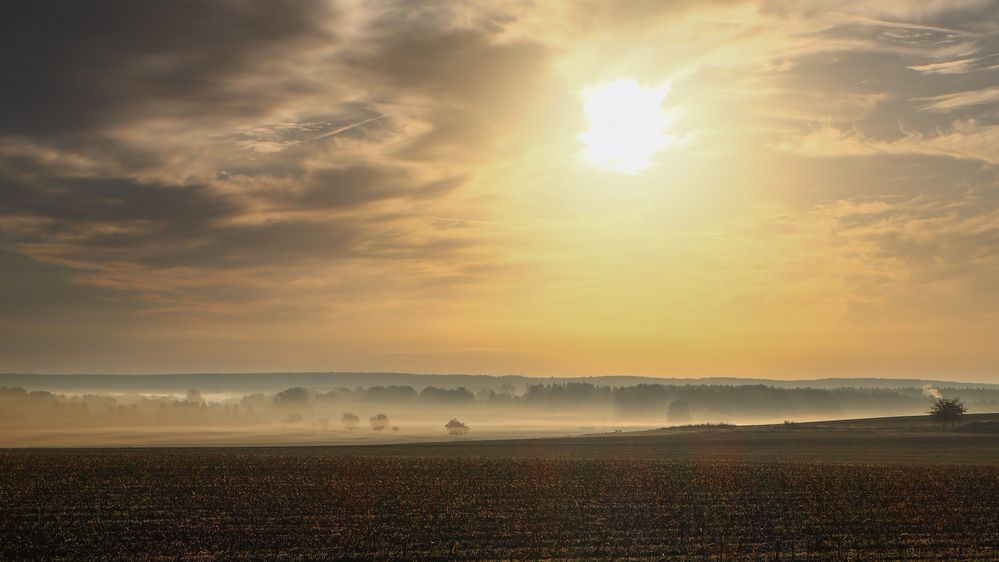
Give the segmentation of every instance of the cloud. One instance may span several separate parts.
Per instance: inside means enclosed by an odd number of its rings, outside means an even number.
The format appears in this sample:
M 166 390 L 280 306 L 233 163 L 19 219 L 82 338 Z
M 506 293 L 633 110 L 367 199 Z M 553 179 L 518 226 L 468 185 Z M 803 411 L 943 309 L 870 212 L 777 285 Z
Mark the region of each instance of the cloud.
M 417 199 L 441 196 L 460 186 L 465 179 L 461 177 L 446 177 L 423 183 L 405 171 L 382 165 L 378 167 L 372 166 L 352 166 L 325 168 L 310 170 L 298 190 L 281 189 L 264 192 L 264 197 L 282 208 L 297 207 L 314 210 L 361 206 L 367 203 L 388 199 L 406 197 Z
M 992 53 L 986 56 L 965 58 L 925 64 L 908 66 L 908 68 L 925 74 L 957 75 L 977 72 L 999 70 L 999 54 Z
M 155 0 L 140 5 L 123 0 L 101 0 L 84 4 L 43 0 L 29 3 L 6 4 L 0 11 L 0 71 L 7 85 L 0 94 L 0 105 L 18 110 L 1 112 L 0 131 L 10 134 L 29 135 L 79 134 L 129 123 L 135 120 L 180 119 L 185 121 L 239 119 L 268 114 L 279 99 L 311 88 L 308 82 L 294 77 L 295 60 L 304 47 L 335 41 L 327 26 L 333 14 L 324 1 L 254 3 L 234 0 L 206 3 L 189 0 L 174 2 Z
M 947 295 L 948 301 L 939 301 L 929 308 L 924 301 L 919 307 L 907 307 L 907 315 L 918 310 L 937 309 L 955 317 L 993 315 L 996 296 L 988 287 L 999 281 L 999 197 L 995 196 L 994 185 L 987 188 L 939 189 L 934 192 L 843 199 L 814 206 L 800 219 L 807 230 L 819 226 L 826 231 L 819 236 L 835 243 L 836 267 L 848 275 L 855 297 L 866 297 L 888 302 L 909 299 L 923 301 L 932 300 L 933 295 Z M 974 302 L 982 305 L 976 311 Z
M 955 122 L 949 130 L 926 134 L 906 130 L 904 137 L 893 140 L 885 140 L 869 137 L 857 130 L 844 130 L 828 124 L 815 127 L 806 134 L 781 141 L 775 144 L 776 149 L 811 158 L 833 158 L 857 156 L 919 154 L 977 160 L 994 165 L 999 165 L 999 125 L 983 125 L 973 120 Z
M 469 168 L 490 140 L 545 64 L 545 48 L 525 41 L 493 41 L 503 29 L 499 13 L 468 24 L 458 8 L 444 3 L 419 10 L 387 2 L 371 10 L 316 1 L 258 4 L 233 0 L 217 2 L 152 2 L 139 7 L 130 2 L 104 1 L 81 6 L 48 1 L 4 8 L 0 71 L 11 78 L 0 99 L 7 110 L 0 119 L 0 216 L 6 247 L 24 255 L 89 271 L 84 282 L 101 284 L 100 275 L 145 286 L 139 275 L 173 268 L 246 271 L 311 263 L 324 268 L 353 260 L 427 261 L 409 273 L 421 275 L 475 244 L 472 232 L 450 232 L 415 217 L 454 212 L 445 201 L 469 181 Z
M 33 178 L 32 183 L 7 181 L 0 195 L 0 210 L 10 215 L 21 214 L 60 221 L 64 225 L 88 223 L 126 223 L 130 221 L 150 223 L 172 222 L 179 226 L 203 223 L 235 213 L 237 208 L 232 202 L 214 194 L 204 185 L 166 185 L 154 183 L 141 183 L 129 178 L 77 178 Z
M 919 101 L 924 102 L 920 108 L 927 111 L 944 112 L 948 112 L 957 109 L 980 105 L 988 105 L 999 103 L 999 87 L 991 87 L 977 90 L 959 92 L 924 98 L 915 98 Z

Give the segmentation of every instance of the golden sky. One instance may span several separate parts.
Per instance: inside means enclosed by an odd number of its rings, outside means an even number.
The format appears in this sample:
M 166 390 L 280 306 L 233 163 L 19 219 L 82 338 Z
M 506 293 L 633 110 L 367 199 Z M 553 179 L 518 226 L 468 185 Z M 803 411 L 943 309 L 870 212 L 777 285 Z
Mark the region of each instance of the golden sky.
M 758 376 L 793 378 L 836 376 L 925 377 L 999 382 L 999 3 L 994 1 L 546 2 L 148 2 L 70 3 L 52 11 L 41 4 L 3 8 L 0 171 L 0 372 L 112 372 L 348 370 L 551 375 Z

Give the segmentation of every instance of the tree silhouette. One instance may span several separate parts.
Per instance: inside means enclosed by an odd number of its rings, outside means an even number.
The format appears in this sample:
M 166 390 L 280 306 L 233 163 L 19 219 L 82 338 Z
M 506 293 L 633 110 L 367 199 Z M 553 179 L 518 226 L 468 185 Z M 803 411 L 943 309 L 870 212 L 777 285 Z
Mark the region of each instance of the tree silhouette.
M 349 412 L 345 412 L 341 417 L 341 421 L 344 425 L 348 431 L 352 431 L 356 428 L 359 423 L 360 419 L 357 415 Z
M 309 404 L 309 391 L 301 387 L 292 387 L 277 393 L 272 400 L 275 406 L 289 407 L 304 406 Z
M 186 391 L 186 401 L 190 403 L 199 404 L 204 402 L 203 398 L 199 390 L 193 388 Z
M 456 419 L 452 418 L 445 426 L 445 427 L 450 435 L 458 436 L 467 434 L 470 430 L 468 426 L 462 422 Z
M 934 400 L 929 412 L 933 420 L 941 424 L 945 430 L 949 425 L 952 430 L 954 426 L 968 409 L 959 398 L 939 398 Z
M 373 430 L 377 432 L 380 432 L 389 427 L 391 424 L 390 418 L 384 414 L 378 414 L 375 416 L 370 418 L 369 420 Z

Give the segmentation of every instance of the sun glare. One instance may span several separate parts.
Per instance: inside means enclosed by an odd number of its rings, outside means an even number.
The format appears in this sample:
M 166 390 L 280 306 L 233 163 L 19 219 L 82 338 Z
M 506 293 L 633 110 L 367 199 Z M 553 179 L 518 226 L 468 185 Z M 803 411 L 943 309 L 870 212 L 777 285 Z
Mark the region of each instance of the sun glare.
M 662 103 L 670 89 L 668 84 L 651 87 L 644 86 L 633 80 L 624 79 L 583 90 L 584 110 L 591 127 L 579 135 L 579 139 L 585 144 L 584 155 L 589 162 L 603 169 L 630 174 L 636 173 L 650 166 L 652 156 L 670 143 L 671 138 L 666 130 L 667 117 L 663 110 Z

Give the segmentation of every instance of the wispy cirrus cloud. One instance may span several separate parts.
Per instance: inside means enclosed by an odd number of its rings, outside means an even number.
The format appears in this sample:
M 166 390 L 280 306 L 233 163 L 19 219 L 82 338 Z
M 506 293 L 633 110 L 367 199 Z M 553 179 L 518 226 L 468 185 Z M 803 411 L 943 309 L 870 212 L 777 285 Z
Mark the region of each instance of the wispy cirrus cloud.
M 898 139 L 887 140 L 866 136 L 858 130 L 845 130 L 826 124 L 815 128 L 807 134 L 777 143 L 775 147 L 780 150 L 812 158 L 835 158 L 847 156 L 861 156 L 919 154 L 977 160 L 993 165 L 999 165 L 999 124 L 982 125 L 972 120 L 956 123 L 951 130 L 924 134 L 910 131 Z
M 921 102 L 920 109 L 927 111 L 946 112 L 968 107 L 993 105 L 999 103 L 999 87 L 990 87 L 976 90 L 958 92 L 923 98 L 916 98 L 916 101 Z
M 957 75 L 975 72 L 979 72 L 999 70 L 999 54 L 991 54 L 978 57 L 971 57 L 909 66 L 908 68 L 924 74 Z

